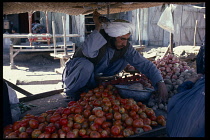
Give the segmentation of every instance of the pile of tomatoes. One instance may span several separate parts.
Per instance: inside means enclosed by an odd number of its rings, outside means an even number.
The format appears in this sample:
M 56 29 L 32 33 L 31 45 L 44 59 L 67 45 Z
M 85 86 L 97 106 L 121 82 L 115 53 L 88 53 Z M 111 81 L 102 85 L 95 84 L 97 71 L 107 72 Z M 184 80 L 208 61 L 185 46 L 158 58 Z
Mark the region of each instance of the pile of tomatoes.
M 109 85 L 105 86 L 101 85 L 100 86 L 81 94 L 81 98 L 77 101 L 71 101 L 68 103 L 68 107 L 60 107 L 56 109 L 46 111 L 38 116 L 36 116 L 29 114 L 25 115 L 21 120 L 15 122 L 9 125 L 4 128 L 4 137 L 7 138 L 96 138 L 119 137 L 128 137 L 128 136 L 151 130 L 155 127 L 159 125 L 166 126 L 166 121 L 163 115 L 156 116 L 154 111 L 150 108 L 140 102 L 137 102 L 132 99 L 124 99 L 119 96 L 118 91 L 113 85 Z

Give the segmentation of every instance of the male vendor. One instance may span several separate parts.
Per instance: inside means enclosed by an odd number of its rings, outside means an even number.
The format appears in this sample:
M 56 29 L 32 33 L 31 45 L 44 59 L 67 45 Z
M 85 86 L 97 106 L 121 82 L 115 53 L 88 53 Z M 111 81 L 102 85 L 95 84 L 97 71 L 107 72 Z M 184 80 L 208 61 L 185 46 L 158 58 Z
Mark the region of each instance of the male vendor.
M 153 86 L 158 89 L 159 97 L 159 101 L 166 101 L 167 95 L 167 90 L 160 72 L 153 63 L 145 58 L 136 51 L 129 42 L 128 40 L 134 30 L 134 28 L 132 24 L 128 22 L 114 22 L 102 23 L 98 20 L 100 15 L 97 11 L 93 11 L 93 18 L 95 25 L 95 29 L 85 40 L 82 46 L 77 49 L 72 59 L 68 60 L 65 68 L 63 72 L 63 82 L 66 95 L 73 100 L 78 100 L 80 93 L 87 89 L 93 89 L 99 85 L 95 79 L 95 75 L 99 73 L 103 73 L 103 76 L 112 76 L 119 73 L 129 64 L 133 66 L 142 73 L 146 75 L 151 81 Z

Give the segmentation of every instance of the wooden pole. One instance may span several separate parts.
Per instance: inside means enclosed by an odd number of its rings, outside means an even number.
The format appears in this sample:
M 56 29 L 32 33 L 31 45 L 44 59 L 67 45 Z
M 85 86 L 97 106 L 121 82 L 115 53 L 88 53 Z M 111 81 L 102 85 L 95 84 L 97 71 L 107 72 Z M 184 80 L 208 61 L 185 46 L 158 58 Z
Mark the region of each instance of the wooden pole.
M 33 13 L 32 12 L 28 12 L 28 16 L 29 24 L 29 34 L 32 34 L 32 15 Z M 30 45 L 31 47 L 32 45 L 32 38 L 29 39 Z
M 46 27 L 47 33 L 49 33 L 49 29 L 48 20 L 48 13 L 49 12 L 45 11 L 46 21 Z M 48 47 L 50 44 L 50 39 L 47 38 Z
M 138 30 L 139 43 L 139 45 L 141 45 L 141 41 L 140 28 L 139 15 L 139 13 L 137 13 L 137 18 Z
M 57 55 L 56 47 L 56 43 L 55 30 L 55 25 L 53 20 L 52 22 L 52 26 L 53 38 L 54 52 L 54 56 Z
M 64 16 L 62 16 L 63 28 L 63 32 L 64 46 L 64 54 L 67 55 L 66 41 L 66 20 Z
M 196 43 L 196 38 L 197 26 L 198 21 L 197 19 L 195 25 L 194 38 L 194 44 L 193 44 L 195 47 Z
M 107 6 L 107 18 L 109 18 L 110 10 L 110 5 L 108 1 Z
M 170 47 L 169 45 L 170 49 L 169 47 L 169 53 L 173 53 L 173 33 L 170 33 Z

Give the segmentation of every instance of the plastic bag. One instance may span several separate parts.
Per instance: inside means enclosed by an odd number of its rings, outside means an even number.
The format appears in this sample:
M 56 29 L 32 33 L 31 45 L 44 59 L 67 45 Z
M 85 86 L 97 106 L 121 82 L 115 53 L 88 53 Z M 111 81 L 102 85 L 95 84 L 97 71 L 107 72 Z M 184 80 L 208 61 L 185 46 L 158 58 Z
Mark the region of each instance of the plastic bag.
M 192 88 L 179 93 L 173 96 L 169 102 L 167 107 L 168 109 L 167 121 L 166 126 L 167 133 L 169 137 L 204 137 L 205 135 L 205 75 L 204 77 L 198 80 Z
M 172 33 L 174 33 L 174 27 L 172 14 L 172 10 L 176 8 L 177 7 L 172 7 L 172 5 L 171 5 L 165 9 L 160 18 L 157 24 L 157 25 L 166 30 Z
M 10 107 L 11 111 L 12 119 L 13 122 L 18 121 L 20 118 L 21 112 L 19 106 L 19 98 L 18 100 L 17 95 L 14 89 L 13 89 L 6 83 L 7 84 L 9 97 L 10 103 Z

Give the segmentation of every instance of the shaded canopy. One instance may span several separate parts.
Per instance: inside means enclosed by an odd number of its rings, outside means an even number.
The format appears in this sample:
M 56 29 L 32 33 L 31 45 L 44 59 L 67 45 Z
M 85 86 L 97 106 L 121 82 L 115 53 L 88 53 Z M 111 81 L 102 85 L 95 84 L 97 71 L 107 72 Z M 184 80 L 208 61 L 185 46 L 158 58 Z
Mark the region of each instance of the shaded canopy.
M 164 4 L 178 4 L 182 5 L 191 4 L 197 4 L 202 2 L 3 2 L 3 14 L 13 14 L 24 13 L 28 12 L 41 11 L 46 12 L 44 11 L 52 12 L 63 13 L 71 15 L 77 15 L 82 14 L 84 15 L 92 13 L 96 8 L 100 14 L 107 14 L 107 5 L 109 4 L 110 9 L 109 13 L 111 14 L 123 12 L 130 11 L 141 8 L 146 8 L 163 5 Z

